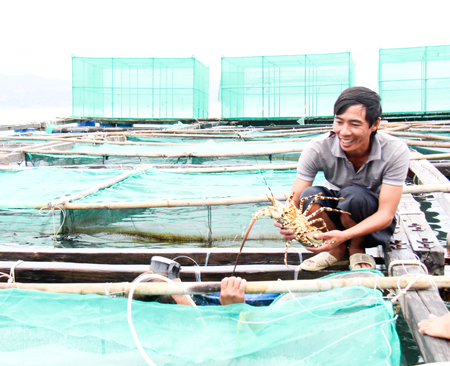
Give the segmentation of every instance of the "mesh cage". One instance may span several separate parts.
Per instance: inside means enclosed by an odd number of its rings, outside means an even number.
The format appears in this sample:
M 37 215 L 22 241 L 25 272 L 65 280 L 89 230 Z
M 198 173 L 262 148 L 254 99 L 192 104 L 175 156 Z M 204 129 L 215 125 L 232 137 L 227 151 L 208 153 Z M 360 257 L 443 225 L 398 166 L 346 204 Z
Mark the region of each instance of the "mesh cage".
M 349 52 L 344 53 L 305 55 L 244 57 L 222 57 L 222 68 L 220 94 L 223 118 L 272 117 L 327 116 L 332 115 L 332 107 L 336 99 L 343 90 L 354 85 L 355 76 L 354 71 L 355 65 Z
M 245 304 L 197 307 L 133 301 L 131 314 L 136 331 L 145 353 L 158 365 L 338 365 L 399 365 L 401 355 L 392 304 L 384 300 L 377 290 L 359 287 L 348 287 L 320 293 L 263 307 L 255 307 Z M 125 298 L 90 295 L 55 294 L 29 290 L 12 289 L 0 291 L 0 353 L 2 364 L 9 365 L 142 365 L 146 364 L 136 347 L 127 323 L 127 303 Z
M 438 46 L 388 49 L 379 49 L 379 93 L 382 99 L 383 113 L 422 112 L 450 111 L 450 45 L 447 46 Z
M 189 118 L 208 117 L 209 79 L 209 69 L 195 58 L 96 58 L 72 57 L 72 116 L 81 117 L 142 118 Z

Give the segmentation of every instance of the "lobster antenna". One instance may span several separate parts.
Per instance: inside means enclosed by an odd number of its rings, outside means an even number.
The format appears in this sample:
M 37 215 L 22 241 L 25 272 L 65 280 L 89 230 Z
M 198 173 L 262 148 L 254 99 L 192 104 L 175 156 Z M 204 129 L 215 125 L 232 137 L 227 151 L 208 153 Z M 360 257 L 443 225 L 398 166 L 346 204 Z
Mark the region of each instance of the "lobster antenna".
M 258 172 L 261 176 L 263 181 L 267 188 L 271 191 L 269 186 L 265 178 L 263 171 L 260 169 L 259 168 Z

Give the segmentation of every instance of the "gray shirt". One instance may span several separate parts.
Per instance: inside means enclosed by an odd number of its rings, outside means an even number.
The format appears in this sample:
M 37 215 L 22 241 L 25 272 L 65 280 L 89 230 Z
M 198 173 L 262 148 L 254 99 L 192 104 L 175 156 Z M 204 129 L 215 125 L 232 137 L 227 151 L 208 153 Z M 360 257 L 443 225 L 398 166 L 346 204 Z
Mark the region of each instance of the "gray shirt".
M 326 133 L 311 140 L 300 155 L 297 171 L 297 178 L 307 181 L 313 181 L 318 171 L 323 171 L 326 179 L 325 187 L 332 190 L 338 190 L 353 184 L 365 187 L 379 194 L 382 183 L 397 186 L 403 186 L 409 167 L 409 153 L 407 145 L 400 139 L 378 131 L 372 138 L 369 157 L 362 167 L 356 173 L 352 164 L 347 158 L 339 143 L 337 136 L 332 133 Z

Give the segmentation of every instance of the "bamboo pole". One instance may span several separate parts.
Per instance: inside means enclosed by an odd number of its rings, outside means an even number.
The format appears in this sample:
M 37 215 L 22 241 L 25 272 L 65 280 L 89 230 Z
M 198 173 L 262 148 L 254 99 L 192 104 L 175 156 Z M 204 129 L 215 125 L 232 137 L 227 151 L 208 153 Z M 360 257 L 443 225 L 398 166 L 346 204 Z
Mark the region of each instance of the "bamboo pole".
M 408 193 L 412 194 L 423 193 L 444 192 L 450 192 L 450 184 L 433 184 L 431 185 L 420 185 L 408 186 L 404 186 L 403 190 L 403 194 L 407 194 Z
M 409 137 L 414 137 L 424 139 L 434 140 L 438 140 L 449 141 L 450 137 L 436 135 L 432 135 L 415 133 L 410 133 L 406 132 L 402 133 L 398 132 L 394 132 L 391 130 L 387 131 L 383 131 L 390 134 L 394 136 Z
M 169 172 L 173 172 L 173 171 L 185 173 L 208 173 L 229 172 L 246 171 L 269 170 L 291 170 L 297 168 L 298 163 L 278 164 L 259 164 L 251 166 L 244 166 L 212 167 L 206 167 L 186 168 L 182 167 L 178 168 L 158 168 L 158 170 Z
M 140 142 L 128 141 L 124 142 L 114 141 L 108 141 L 107 143 L 111 145 L 149 145 L 160 146 L 183 145 L 193 145 L 197 146 L 204 145 L 206 142 L 194 142 L 196 143 L 190 142 L 177 143 L 165 142 Z M 266 143 L 287 142 L 305 141 L 309 141 L 313 138 L 307 137 L 301 138 L 281 139 L 277 139 L 266 141 L 241 141 L 243 140 L 235 141 L 231 141 L 225 143 L 227 144 L 262 144 Z
M 114 202 L 92 203 L 66 203 L 61 206 L 68 210 L 90 210 L 113 209 L 149 208 L 166 207 L 187 207 L 210 206 L 229 205 L 268 202 L 267 195 L 259 195 L 257 196 L 232 197 L 222 198 L 189 199 L 185 200 L 161 200 L 134 202 Z M 450 192 L 450 184 L 437 184 L 434 185 L 405 186 L 403 193 L 418 193 L 441 192 Z M 274 195 L 275 199 L 279 201 L 285 201 L 289 196 L 287 193 Z M 43 208 L 48 208 L 46 203 L 40 205 L 31 203 L 26 207 Z
M 89 210 L 112 209 L 148 208 L 167 207 L 187 207 L 208 206 L 227 205 L 253 203 L 268 202 L 267 196 L 263 195 L 256 196 L 251 196 L 231 198 L 198 199 L 178 200 L 156 200 L 152 201 L 130 202 L 88 203 L 66 203 L 62 205 L 63 208 L 69 210 Z M 47 208 L 47 204 L 30 204 L 26 207 L 33 207 L 38 209 Z M 285 200 L 290 196 L 287 194 L 279 194 L 273 196 L 280 201 Z
M 450 154 L 446 153 L 441 153 L 443 154 L 431 154 L 416 156 L 412 156 L 411 155 L 410 160 L 431 160 L 446 159 L 450 158 Z
M 82 140 L 74 138 L 49 137 L 41 136 L 26 136 L 22 137 L 14 136 L 0 136 L 0 140 L 12 140 L 39 141 L 39 140 L 48 141 L 70 142 L 79 143 L 101 144 L 105 142 L 102 138 L 102 140 L 94 140 L 84 139 Z
M 416 146 L 435 147 L 440 147 L 449 148 L 450 146 L 450 142 L 440 142 L 428 141 L 408 140 L 403 140 L 404 142 L 410 146 Z
M 414 128 L 410 129 L 411 131 L 424 132 L 450 132 L 450 128 L 446 127 L 438 127 L 434 128 Z
M 399 277 L 362 277 L 331 279 L 321 279 L 274 281 L 263 281 L 247 282 L 246 293 L 278 293 L 321 292 L 339 288 L 359 286 L 370 288 L 391 289 L 406 288 L 409 284 L 413 290 L 423 290 L 433 288 L 450 288 L 450 277 L 446 276 L 403 276 Z M 106 290 L 110 293 L 129 293 L 132 284 L 127 282 L 119 283 L 82 283 L 78 284 L 66 283 L 55 284 L 51 283 L 19 283 L 0 283 L 0 289 L 8 289 L 12 288 L 23 289 L 30 289 L 58 293 L 89 294 L 105 295 Z M 186 295 L 216 293 L 220 292 L 220 282 L 212 282 L 156 283 L 137 283 L 134 293 L 144 295 Z
M 99 152 L 77 151 L 72 151 L 38 150 L 27 148 L 19 149 L 1 149 L 2 151 L 11 152 L 31 153 L 53 155 L 76 155 L 99 156 L 111 156 L 134 157 L 151 157 L 168 158 L 191 157 L 226 157 L 249 156 L 275 155 L 279 154 L 300 152 L 305 148 L 301 147 L 293 148 L 265 151 L 246 152 L 218 153 L 194 153 L 188 152 L 175 154 L 153 153 L 131 153 L 109 152 Z
M 181 142 L 177 143 L 169 142 L 156 142 L 134 141 L 108 141 L 106 140 L 108 136 L 101 140 L 78 139 L 74 138 L 48 138 L 39 136 L 33 137 L 25 137 L 25 138 L 10 136 L 0 137 L 0 140 L 19 140 L 32 141 L 37 140 L 52 141 L 71 142 L 79 144 L 93 144 L 100 145 L 104 144 L 115 145 L 124 145 L 139 146 L 141 145 L 158 146 L 200 145 L 204 144 L 204 142 Z M 293 138 L 288 140 L 278 139 L 280 140 L 260 141 L 247 141 L 244 143 L 251 144 L 257 144 L 276 142 L 283 142 L 287 141 L 291 142 L 296 141 L 308 141 L 312 138 L 304 137 L 302 138 Z M 232 141 L 231 144 L 243 143 L 243 141 Z M 30 147 L 34 149 L 38 146 L 37 145 Z
M 188 164 L 184 165 L 164 164 L 120 164 L 98 165 L 65 165 L 37 167 L 9 165 L 0 165 L 0 171 L 7 170 L 12 170 L 47 169 L 75 169 L 79 170 L 83 169 L 88 170 L 96 169 L 123 170 L 142 168 L 148 169 L 152 168 L 167 172 L 200 173 L 218 172 L 239 171 L 270 170 L 287 170 L 296 169 L 298 164 L 296 163 L 272 163 L 268 164 L 236 165 L 202 165 Z
M 95 193 L 100 190 L 111 186 L 119 182 L 124 180 L 130 176 L 140 171 L 146 170 L 149 166 L 142 166 L 144 167 L 139 167 L 135 170 L 132 170 L 110 179 L 99 183 L 88 189 L 78 193 L 62 197 L 58 199 L 53 200 L 47 203 L 47 208 L 51 209 L 64 204 L 70 201 L 74 201 Z

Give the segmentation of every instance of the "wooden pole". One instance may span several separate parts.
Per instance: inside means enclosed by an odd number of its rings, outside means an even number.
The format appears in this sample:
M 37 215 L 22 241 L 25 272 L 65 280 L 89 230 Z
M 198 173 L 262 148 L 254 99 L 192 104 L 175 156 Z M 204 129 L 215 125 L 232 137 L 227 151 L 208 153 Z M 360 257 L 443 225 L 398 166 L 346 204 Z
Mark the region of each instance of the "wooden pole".
M 403 194 L 409 193 L 413 194 L 422 193 L 445 192 L 450 192 L 450 184 L 431 184 L 429 185 L 424 185 L 404 186 L 403 189 Z
M 83 203 L 66 203 L 62 205 L 63 208 L 69 210 L 85 210 L 108 209 L 119 209 L 142 208 L 171 207 L 188 207 L 205 206 L 228 205 L 249 203 L 268 202 L 267 196 L 263 195 L 259 195 L 257 196 L 251 196 L 231 198 L 199 199 L 177 200 L 158 200 L 152 201 L 130 202 Z M 47 204 L 30 204 L 26 207 L 33 207 L 38 209 L 47 208 Z M 273 197 L 278 200 L 285 200 L 290 196 L 287 194 L 280 194 Z
M 424 276 L 378 277 L 357 277 L 353 278 L 297 280 L 279 281 L 263 281 L 247 282 L 246 293 L 276 293 L 319 292 L 346 287 L 360 286 L 369 288 L 388 289 L 405 289 L 410 284 L 410 288 L 423 290 L 433 288 L 450 288 L 450 277 L 446 276 Z M 62 284 L 14 283 L 0 283 L 0 289 L 16 288 L 21 289 L 29 289 L 59 293 L 88 294 L 96 294 L 103 295 L 107 292 L 114 293 L 129 292 L 132 284 L 127 282 L 121 283 L 92 283 L 76 284 L 66 283 Z M 210 282 L 154 283 L 140 283 L 136 285 L 135 293 L 144 295 L 183 295 L 216 293 L 220 292 L 220 282 Z
M 267 196 L 263 195 L 234 197 L 220 198 L 190 199 L 184 200 L 160 200 L 148 201 L 126 202 L 114 202 L 92 203 L 65 203 L 61 206 L 67 210 L 89 210 L 112 209 L 150 208 L 165 207 L 186 207 L 209 206 L 228 205 L 254 203 L 268 202 Z M 434 185 L 404 186 L 404 193 L 418 193 L 441 192 L 450 192 L 450 184 L 438 184 Z M 278 194 L 274 196 L 277 201 L 285 201 L 290 196 L 287 194 Z M 26 206 L 39 209 L 44 208 L 48 208 L 47 204 L 41 204 L 31 203 Z
M 160 164 L 128 164 L 88 165 L 64 165 L 39 167 L 39 169 L 81 169 L 90 170 L 95 169 L 124 170 L 140 168 L 140 167 L 148 169 L 152 168 L 168 172 L 200 173 L 213 172 L 243 171 L 264 170 L 291 170 L 297 168 L 297 163 L 272 163 L 270 164 L 235 165 L 198 165 L 192 164 L 188 165 Z M 0 165 L 0 171 L 7 170 L 22 170 L 37 169 L 34 167 L 10 165 Z
M 450 142 L 442 142 L 428 141 L 408 140 L 403 140 L 404 142 L 410 146 L 415 146 L 434 147 L 441 147 L 450 148 Z
M 440 154 L 432 154 L 422 155 L 418 156 L 418 155 L 410 157 L 410 160 L 431 160 L 446 159 L 450 158 L 450 154 L 444 153 Z
M 384 131 L 394 136 L 410 137 L 421 138 L 419 139 L 438 140 L 449 141 L 450 137 L 444 136 L 415 133 L 411 133 L 405 132 L 404 133 L 398 132 L 393 132 L 392 130 L 388 131 Z
M 98 152 L 76 151 L 65 151 L 43 150 L 36 150 L 31 148 L 13 149 L 0 149 L 3 151 L 43 154 L 52 155 L 76 155 L 99 156 L 112 156 L 135 157 L 154 157 L 167 158 L 190 157 L 226 157 L 249 156 L 274 155 L 278 154 L 299 152 L 303 151 L 303 147 L 299 147 L 293 148 L 275 150 L 246 152 L 218 153 L 193 153 L 189 152 L 172 154 L 154 153 L 131 153 L 109 152 Z
M 67 196 L 64 196 L 58 199 L 53 200 L 47 203 L 47 207 L 51 209 L 64 204 L 70 201 L 74 201 L 95 193 L 100 190 L 111 186 L 119 182 L 124 180 L 130 176 L 140 171 L 144 171 L 144 170 L 148 169 L 148 166 L 142 166 L 144 167 L 139 167 L 135 170 L 128 171 L 122 174 L 115 177 L 99 183 L 88 189 L 78 193 Z

